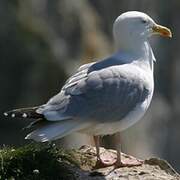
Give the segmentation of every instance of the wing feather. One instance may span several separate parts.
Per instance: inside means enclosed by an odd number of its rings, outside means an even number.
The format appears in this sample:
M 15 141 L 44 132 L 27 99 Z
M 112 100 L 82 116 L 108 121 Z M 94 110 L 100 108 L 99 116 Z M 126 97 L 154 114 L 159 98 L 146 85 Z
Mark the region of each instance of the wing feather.
M 44 115 L 48 120 L 56 121 L 71 118 L 91 119 L 95 121 L 101 121 L 105 122 L 110 119 L 113 121 L 120 120 L 136 107 L 137 104 L 143 102 L 150 93 L 148 88 L 145 83 L 143 74 L 140 75 L 139 69 L 132 65 L 128 64 L 121 64 L 114 64 L 106 66 L 102 60 L 103 64 L 102 68 L 100 68 L 100 62 L 98 62 L 98 66 L 96 68 L 96 63 L 91 63 L 80 67 L 76 73 L 66 81 L 66 82 L 60 93 L 55 96 L 49 100 L 50 101 L 38 110 L 38 111 Z

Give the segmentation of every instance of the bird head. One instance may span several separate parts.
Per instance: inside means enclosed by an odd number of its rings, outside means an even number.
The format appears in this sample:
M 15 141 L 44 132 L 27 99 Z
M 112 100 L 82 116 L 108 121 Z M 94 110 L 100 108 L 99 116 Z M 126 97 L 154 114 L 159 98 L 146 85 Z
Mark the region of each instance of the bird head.
M 117 43 L 121 45 L 121 42 L 126 42 L 130 44 L 132 44 L 145 41 L 152 35 L 157 34 L 166 37 L 172 37 L 172 34 L 170 30 L 166 27 L 159 25 L 150 17 L 146 14 L 141 12 L 135 11 L 130 11 L 122 14 L 116 19 L 113 26 L 113 30 L 114 38 Z

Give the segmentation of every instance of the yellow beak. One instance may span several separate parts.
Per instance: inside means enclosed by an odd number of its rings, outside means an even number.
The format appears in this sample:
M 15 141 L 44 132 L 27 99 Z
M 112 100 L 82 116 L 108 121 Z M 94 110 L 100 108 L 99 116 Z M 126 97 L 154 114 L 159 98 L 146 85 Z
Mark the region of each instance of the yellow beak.
M 171 30 L 166 27 L 156 24 L 155 27 L 154 25 L 152 29 L 154 34 L 158 34 L 162 36 L 171 38 L 172 36 Z

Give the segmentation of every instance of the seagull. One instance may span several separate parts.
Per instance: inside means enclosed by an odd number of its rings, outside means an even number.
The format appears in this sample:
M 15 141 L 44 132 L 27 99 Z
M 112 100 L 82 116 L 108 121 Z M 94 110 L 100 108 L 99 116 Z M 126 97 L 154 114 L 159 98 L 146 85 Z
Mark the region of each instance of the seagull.
M 153 66 L 155 59 L 153 52 L 148 40 L 150 36 L 157 34 L 166 37 L 172 37 L 171 30 L 158 24 L 150 17 L 144 13 L 136 11 L 129 11 L 120 15 L 115 21 L 113 25 L 113 34 L 116 50 L 112 55 L 96 62 L 92 62 L 81 66 L 79 68 L 65 83 L 58 94 L 53 97 L 44 105 L 28 108 L 23 108 L 10 111 L 4 113 L 5 116 L 23 118 L 30 118 L 36 120 L 27 127 L 34 128 L 24 139 L 32 139 L 39 142 L 53 141 L 68 135 L 74 132 L 78 132 L 85 133 L 94 137 L 95 145 L 96 148 L 97 164 L 103 166 L 107 165 L 100 156 L 100 137 L 104 135 L 116 134 L 128 128 L 141 119 L 147 110 L 152 99 L 154 89 Z M 120 167 L 127 164 L 123 164 L 121 157 L 121 150 L 117 147 L 117 158 L 113 165 Z

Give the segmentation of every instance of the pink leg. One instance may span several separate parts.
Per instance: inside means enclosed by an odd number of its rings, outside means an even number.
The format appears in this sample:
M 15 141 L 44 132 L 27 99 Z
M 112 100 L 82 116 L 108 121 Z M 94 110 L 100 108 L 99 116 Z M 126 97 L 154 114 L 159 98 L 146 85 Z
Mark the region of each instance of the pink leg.
M 117 158 L 115 163 L 114 164 L 115 166 L 119 166 L 122 165 L 121 154 L 121 148 L 120 137 L 120 133 L 116 133 L 114 136 L 114 141 L 116 145 Z
M 96 153 L 97 159 L 96 164 L 94 168 L 96 169 L 105 167 L 112 166 L 113 163 L 111 161 L 111 157 L 105 155 L 104 158 L 105 156 L 105 160 L 102 160 L 100 156 L 100 149 L 99 151 L 100 145 L 100 136 L 93 136 L 94 138 L 95 145 L 96 149 Z
M 100 145 L 100 136 L 93 136 L 95 144 L 96 150 L 97 161 L 101 160 L 100 157 L 100 153 L 99 149 Z
M 123 160 L 121 154 L 121 144 L 119 143 L 120 141 L 120 133 L 116 133 L 114 137 L 115 142 L 116 146 L 117 156 L 116 163 L 115 161 L 114 165 L 116 168 L 121 167 L 126 167 L 137 166 L 142 165 L 143 162 L 142 161 L 137 159 L 134 157 L 127 155 L 126 156 Z
M 127 155 L 121 156 L 121 144 L 119 143 L 120 141 L 120 133 L 116 133 L 114 136 L 114 138 L 116 146 L 116 150 L 117 154 L 116 159 L 110 152 L 106 151 L 106 152 L 102 154 L 102 157 L 100 157 L 100 136 L 94 136 L 94 140 L 96 149 L 96 153 L 97 159 L 96 164 L 94 168 L 96 169 L 106 167 L 113 166 L 114 164 L 115 168 L 123 167 L 127 167 L 136 166 L 142 165 L 143 162 L 142 161 L 137 159 L 134 157 Z

